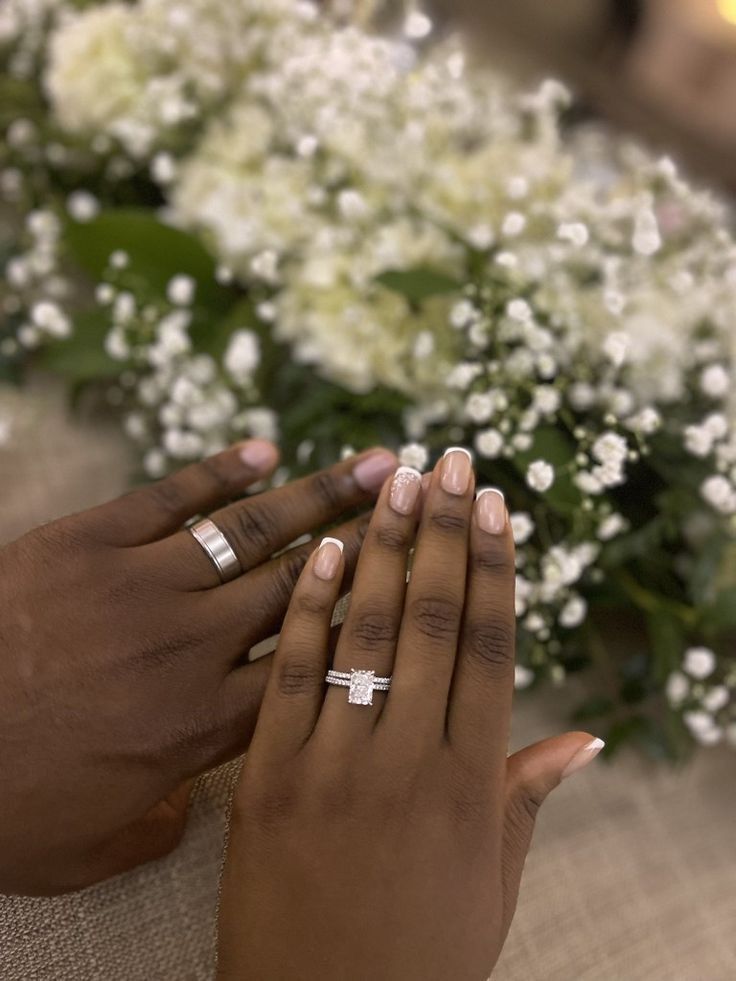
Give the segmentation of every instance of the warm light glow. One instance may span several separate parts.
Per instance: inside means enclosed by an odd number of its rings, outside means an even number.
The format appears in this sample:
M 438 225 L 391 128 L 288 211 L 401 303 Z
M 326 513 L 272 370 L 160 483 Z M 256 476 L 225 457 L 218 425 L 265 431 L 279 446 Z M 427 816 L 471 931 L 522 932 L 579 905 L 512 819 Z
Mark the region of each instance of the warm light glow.
M 723 18 L 730 23 L 736 25 L 736 0 L 718 0 L 718 9 Z

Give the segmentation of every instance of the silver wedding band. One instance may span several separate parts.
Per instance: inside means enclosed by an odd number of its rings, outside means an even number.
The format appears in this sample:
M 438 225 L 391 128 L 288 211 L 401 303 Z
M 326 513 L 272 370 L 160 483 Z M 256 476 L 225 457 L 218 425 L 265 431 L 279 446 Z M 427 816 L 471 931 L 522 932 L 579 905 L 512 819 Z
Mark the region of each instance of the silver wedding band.
M 189 529 L 192 535 L 205 552 L 215 567 L 222 583 L 227 583 L 239 577 L 242 573 L 242 567 L 234 551 L 224 535 L 213 521 L 209 519 L 203 519 Z
M 377 677 L 374 671 L 358 670 L 353 669 L 349 672 L 328 671 L 325 680 L 327 684 L 342 687 L 348 687 L 348 700 L 349 704 L 368 705 L 373 705 L 373 691 L 389 692 L 392 681 L 392 677 Z

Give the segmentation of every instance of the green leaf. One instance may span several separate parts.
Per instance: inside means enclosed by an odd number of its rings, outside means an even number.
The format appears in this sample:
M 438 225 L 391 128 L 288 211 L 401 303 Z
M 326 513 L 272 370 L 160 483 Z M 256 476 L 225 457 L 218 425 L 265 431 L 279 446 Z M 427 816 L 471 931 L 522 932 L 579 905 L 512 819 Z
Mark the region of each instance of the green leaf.
M 590 697 L 581 703 L 572 715 L 572 721 L 576 724 L 603 717 L 611 712 L 614 707 L 614 703 L 611 698 L 599 695 L 595 695 Z
M 122 368 L 121 363 L 110 358 L 104 350 L 104 340 L 110 324 L 102 311 L 93 311 L 77 315 L 74 322 L 74 332 L 70 338 L 53 342 L 46 346 L 39 354 L 39 362 L 45 368 L 64 378 L 72 384 L 76 384 L 115 377 L 120 374 Z
M 656 682 L 661 685 L 679 665 L 687 645 L 687 638 L 682 622 L 665 610 L 654 610 L 646 614 L 647 629 L 652 653 L 652 673 Z
M 65 243 L 79 265 L 94 279 L 100 279 L 107 265 L 111 252 L 122 250 L 128 254 L 130 260 L 124 274 L 125 281 L 133 279 L 144 295 L 164 296 L 169 279 L 178 274 L 184 274 L 193 278 L 197 285 L 195 301 L 197 306 L 215 313 L 225 309 L 232 299 L 232 293 L 218 284 L 215 279 L 215 262 L 197 237 L 163 224 L 148 210 L 119 209 L 104 212 L 93 221 L 85 223 L 68 222 L 66 229 Z
M 222 360 L 231 337 L 237 330 L 246 329 L 262 333 L 263 327 L 256 314 L 251 299 L 244 298 L 232 305 L 224 317 L 215 321 L 206 316 L 197 318 L 190 329 L 190 335 L 194 349 L 199 352 L 209 354 L 217 360 Z
M 429 267 L 416 267 L 409 270 L 390 270 L 377 277 L 376 281 L 387 288 L 403 296 L 412 303 L 419 303 L 433 296 L 455 292 L 461 290 L 462 284 L 442 271 Z
M 548 462 L 555 468 L 555 481 L 551 488 L 543 494 L 543 499 L 554 508 L 568 513 L 580 507 L 581 494 L 567 469 L 575 454 L 575 448 L 566 431 L 550 426 L 539 428 L 534 434 L 532 447 L 524 453 L 516 453 L 513 459 L 514 465 L 520 474 L 525 475 L 530 463 L 538 459 Z

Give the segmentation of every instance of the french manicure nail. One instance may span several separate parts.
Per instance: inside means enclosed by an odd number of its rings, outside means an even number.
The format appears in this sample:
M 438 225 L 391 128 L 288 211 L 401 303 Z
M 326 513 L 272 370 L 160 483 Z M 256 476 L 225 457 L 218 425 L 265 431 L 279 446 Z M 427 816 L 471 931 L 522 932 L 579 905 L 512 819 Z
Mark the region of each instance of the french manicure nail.
M 251 469 L 259 473 L 267 473 L 276 465 L 278 458 L 278 452 L 273 444 L 264 440 L 251 440 L 239 446 L 239 455 L 241 460 Z
M 422 485 L 422 474 L 413 468 L 402 466 L 396 471 L 390 488 L 389 501 L 391 508 L 396 512 L 403 515 L 409 515 L 414 511 Z
M 493 535 L 501 535 L 506 527 L 507 513 L 503 492 L 495 488 L 486 488 L 478 492 L 476 502 L 476 515 L 479 527 L 484 531 Z
M 315 575 L 322 580 L 329 581 L 335 578 L 339 567 L 342 554 L 344 550 L 344 543 L 336 539 L 327 537 L 322 540 L 318 549 L 313 568 Z
M 441 487 L 448 493 L 459 496 L 464 495 L 467 491 L 472 475 L 472 456 L 467 449 L 459 447 L 450 447 L 444 454 L 441 470 Z
M 596 738 L 578 751 L 569 762 L 562 774 L 562 780 L 587 766 L 601 751 L 605 747 L 605 743 L 601 738 Z
M 388 476 L 395 472 L 397 465 L 396 457 L 387 450 L 377 450 L 359 459 L 353 470 L 353 478 L 360 488 L 369 492 L 378 492 Z

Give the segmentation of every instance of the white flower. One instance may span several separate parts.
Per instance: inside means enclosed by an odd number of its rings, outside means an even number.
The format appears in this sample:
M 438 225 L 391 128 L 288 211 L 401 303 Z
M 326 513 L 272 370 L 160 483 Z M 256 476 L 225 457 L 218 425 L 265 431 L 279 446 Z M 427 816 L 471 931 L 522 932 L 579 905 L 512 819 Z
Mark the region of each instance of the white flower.
M 711 649 L 704 647 L 695 647 L 687 650 L 683 660 L 683 668 L 690 676 L 699 680 L 703 680 L 711 675 L 715 669 L 716 665 L 716 657 Z
M 529 514 L 525 512 L 518 512 L 510 514 L 510 522 L 515 543 L 518 545 L 523 545 L 530 539 L 535 529 L 535 525 Z
M 598 495 L 603 493 L 604 489 L 604 484 L 598 475 L 587 471 L 580 471 L 575 475 L 574 480 L 575 485 L 586 495 Z
M 151 163 L 151 176 L 156 183 L 163 185 L 169 184 L 174 180 L 177 175 L 177 165 L 175 159 L 170 153 L 162 151 L 156 154 Z
M 673 672 L 666 681 L 666 693 L 669 703 L 676 708 L 680 706 L 687 697 L 690 691 L 690 683 L 687 677 L 680 672 Z
M 193 301 L 196 287 L 196 283 L 190 276 L 181 274 L 173 277 L 169 282 L 167 286 L 167 296 L 170 302 L 178 306 L 189 306 Z
M 717 713 L 729 703 L 731 696 L 728 688 L 724 685 L 720 685 L 712 688 L 705 696 L 702 701 L 706 710 L 712 713 Z
M 714 745 L 720 741 L 722 737 L 722 732 L 718 727 L 710 714 L 704 711 L 691 711 L 684 714 L 683 719 L 688 728 L 696 740 L 703 745 Z
M 729 479 L 721 475 L 715 475 L 706 479 L 701 486 L 701 492 L 704 499 L 717 510 L 727 515 L 736 514 L 736 489 Z
M 36 326 L 53 337 L 62 338 L 68 337 L 71 333 L 71 326 L 70 321 L 57 304 L 49 301 L 39 301 L 32 307 L 31 314 L 32 320 Z
M 517 663 L 514 668 L 514 689 L 521 690 L 528 688 L 534 680 L 534 672 L 528 668 Z
M 505 237 L 515 237 L 521 234 L 527 226 L 527 218 L 521 212 L 510 212 L 504 219 L 502 225 L 502 232 Z
M 490 459 L 496 459 L 501 453 L 504 446 L 504 437 L 497 429 L 492 428 L 480 431 L 476 435 L 474 445 L 480 456 Z
M 533 404 L 536 409 L 544 415 L 552 415 L 558 410 L 561 403 L 561 397 L 559 391 L 551 385 L 544 385 L 536 388 L 533 394 Z
M 714 438 L 711 432 L 704 426 L 691 425 L 685 428 L 684 439 L 686 449 L 695 456 L 703 458 L 707 457 L 713 451 Z
M 468 300 L 462 300 L 453 305 L 450 312 L 450 322 L 452 326 L 457 329 L 465 328 L 476 320 L 478 316 L 478 312 L 473 303 Z
M 144 470 L 148 476 L 155 479 L 163 476 L 166 471 L 167 466 L 166 455 L 160 448 L 156 447 L 151 449 L 145 454 L 143 462 Z
M 598 538 L 602 541 L 609 541 L 627 529 L 627 522 L 620 513 L 613 513 L 603 520 L 598 527 Z
M 619 434 L 609 431 L 599 437 L 593 445 L 592 450 L 593 456 L 604 466 L 609 465 L 615 467 L 619 467 L 626 459 L 628 452 L 628 445 L 625 439 Z
M 481 423 L 485 422 L 494 414 L 495 402 L 493 394 L 486 392 L 484 393 L 475 393 L 469 396 L 465 404 L 465 412 L 469 419 L 476 423 Z
M 726 396 L 731 388 L 731 377 L 728 371 L 720 364 L 715 364 L 708 367 L 702 372 L 700 382 L 701 388 L 704 394 L 714 399 L 718 399 Z
M 631 341 L 630 337 L 625 332 L 613 332 L 607 336 L 603 344 L 602 349 L 603 353 L 607 356 L 615 367 L 620 368 L 625 362 Z
M 563 223 L 559 226 L 557 234 L 559 239 L 566 241 L 575 246 L 581 248 L 587 244 L 590 236 L 587 226 L 581 222 L 571 222 L 567 223 Z
M 71 18 L 51 37 L 46 85 L 56 113 L 62 124 L 72 131 L 93 131 L 96 127 L 105 131 L 112 118 L 119 118 L 132 111 L 143 96 L 146 69 L 134 47 L 132 32 L 136 18 L 135 10 L 122 3 L 114 2 L 104 6 L 91 8 L 83 15 Z
M 66 204 L 69 215 L 76 221 L 82 223 L 91 221 L 99 214 L 100 208 L 99 201 L 94 195 L 87 191 L 81 190 L 77 190 L 68 196 Z
M 562 626 L 568 628 L 574 628 L 580 625 L 584 620 L 587 614 L 587 602 L 581 597 L 574 595 L 565 605 L 561 611 L 559 617 L 559 621 Z
M 523 323 L 529 322 L 532 318 L 532 310 L 528 302 L 520 297 L 509 302 L 506 309 L 507 315 L 513 320 Z
M 554 468 L 548 463 L 542 460 L 538 460 L 531 463 L 528 468 L 526 476 L 527 483 L 530 488 L 540 493 L 544 493 L 552 487 L 555 477 Z
M 427 449 L 424 445 L 415 442 L 404 445 L 400 450 L 398 455 L 401 465 L 410 467 L 421 472 L 425 469 L 429 460 L 429 453 Z
M 253 373 L 260 363 L 260 345 L 258 337 L 253 331 L 242 329 L 234 332 L 229 342 L 223 361 L 225 368 L 232 378 L 239 384 L 245 384 L 251 380 Z

